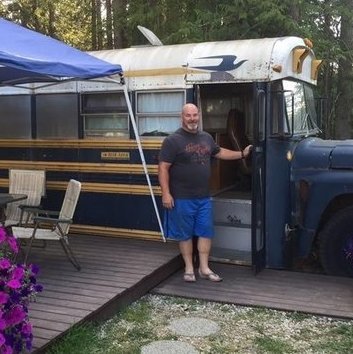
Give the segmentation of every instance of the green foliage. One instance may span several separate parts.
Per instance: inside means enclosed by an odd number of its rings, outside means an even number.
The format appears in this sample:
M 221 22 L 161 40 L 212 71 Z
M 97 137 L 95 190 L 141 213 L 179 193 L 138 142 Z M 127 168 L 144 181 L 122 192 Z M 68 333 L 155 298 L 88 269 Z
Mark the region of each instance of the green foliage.
M 268 336 L 257 336 L 254 341 L 257 348 L 259 352 L 264 353 L 280 354 L 289 353 L 294 353 L 293 349 L 289 344 L 282 340 L 277 338 L 273 338 Z
M 252 38 L 272 37 L 293 35 L 310 38 L 314 44 L 314 49 L 318 58 L 323 58 L 325 62 L 320 72 L 319 89 L 320 96 L 327 99 L 329 112 L 333 117 L 337 111 L 343 120 L 353 120 L 352 116 L 345 113 L 353 111 L 353 88 L 350 82 L 353 77 L 351 70 L 353 59 L 353 6 L 350 0 L 218 0 L 94 0 L 9 0 L 0 2 L 0 15 L 40 32 L 54 37 L 83 50 L 111 48 L 111 37 L 116 48 L 127 47 L 134 45 L 144 45 L 148 42 L 137 29 L 137 24 L 151 29 L 165 44 L 170 44 Z M 111 9 L 112 25 L 107 19 L 106 9 Z M 341 131 L 347 130 L 343 125 Z M 331 126 L 331 122 L 326 123 Z
M 74 353 L 78 354 L 89 353 L 95 353 L 92 351 L 93 345 L 98 339 L 97 335 L 96 326 L 93 324 L 86 323 L 88 324 L 74 327 L 70 330 L 68 334 L 56 344 L 52 346 L 48 353 L 49 354 L 69 354 Z

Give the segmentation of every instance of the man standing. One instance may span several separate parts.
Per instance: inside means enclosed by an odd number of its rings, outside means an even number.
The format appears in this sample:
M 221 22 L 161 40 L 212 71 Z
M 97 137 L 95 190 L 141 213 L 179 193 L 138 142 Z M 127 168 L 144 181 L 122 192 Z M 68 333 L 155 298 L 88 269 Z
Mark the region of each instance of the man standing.
M 182 127 L 166 138 L 163 142 L 160 153 L 159 170 L 158 175 L 162 193 L 162 204 L 165 209 L 164 228 L 166 237 L 179 241 L 179 248 L 185 264 L 184 280 L 188 282 L 196 282 L 193 260 L 193 244 L 192 240 L 194 236 L 198 237 L 197 245 L 199 257 L 199 277 L 217 282 L 223 279 L 211 270 L 208 263 L 212 237 L 214 233 L 213 226 L 212 206 L 209 194 L 209 180 L 211 172 L 211 159 L 235 160 L 244 158 L 248 156 L 252 146 L 248 146 L 242 151 L 234 151 L 219 147 L 208 133 L 199 130 L 199 110 L 194 104 L 189 103 L 183 106 L 181 117 Z

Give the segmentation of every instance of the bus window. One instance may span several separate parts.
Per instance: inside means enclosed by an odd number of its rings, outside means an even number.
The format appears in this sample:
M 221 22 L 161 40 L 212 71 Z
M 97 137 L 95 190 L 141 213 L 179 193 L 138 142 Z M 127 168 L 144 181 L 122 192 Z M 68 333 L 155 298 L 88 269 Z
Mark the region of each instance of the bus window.
M 273 84 L 271 98 L 272 115 L 271 124 L 271 135 L 275 136 L 310 135 L 314 135 L 319 132 L 315 107 L 315 103 L 313 91 L 311 87 L 303 83 L 286 80 L 283 80 L 283 89 L 278 82 Z
M 180 116 L 182 107 L 185 102 L 185 95 L 184 91 L 170 92 L 172 91 L 166 91 L 164 92 L 137 92 L 136 96 L 137 108 L 136 116 L 139 133 L 142 136 L 164 136 L 170 134 L 180 127 Z
M 0 132 L 0 138 L 13 139 L 19 138 L 26 139 L 31 139 L 31 95 L 0 95 L 0 105 L 1 109 L 0 114 L 1 127 Z
M 81 113 L 83 117 L 84 135 L 85 138 L 103 137 L 129 137 L 129 124 L 128 109 L 123 92 L 112 92 L 106 93 L 85 93 L 81 95 Z
M 318 133 L 317 118 L 315 110 L 315 103 L 312 89 L 308 85 L 301 83 L 292 81 L 284 80 L 283 84 L 285 99 L 287 114 L 289 120 L 293 135 L 299 135 L 303 134 L 307 136 Z
M 36 96 L 36 126 L 37 138 L 42 139 L 78 139 L 78 94 L 58 94 L 41 94 Z

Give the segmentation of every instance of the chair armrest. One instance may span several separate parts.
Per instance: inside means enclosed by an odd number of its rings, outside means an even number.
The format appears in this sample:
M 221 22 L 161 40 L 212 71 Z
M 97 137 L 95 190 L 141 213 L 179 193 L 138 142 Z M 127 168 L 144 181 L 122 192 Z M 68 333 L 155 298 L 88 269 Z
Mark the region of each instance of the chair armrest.
M 63 223 L 70 224 L 72 223 L 72 219 L 66 219 L 54 218 L 39 216 L 34 217 L 34 219 L 35 223 L 45 223 L 54 224 Z
M 18 208 L 27 212 L 37 212 L 41 210 L 43 210 L 41 205 L 28 205 L 20 204 L 22 205 L 18 205 Z

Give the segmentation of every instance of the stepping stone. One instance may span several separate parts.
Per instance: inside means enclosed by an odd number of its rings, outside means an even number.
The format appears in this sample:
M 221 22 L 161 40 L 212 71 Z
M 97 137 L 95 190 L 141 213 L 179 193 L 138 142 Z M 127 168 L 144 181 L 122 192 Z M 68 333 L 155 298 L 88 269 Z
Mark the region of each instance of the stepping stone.
M 188 336 L 196 336 L 201 337 L 206 336 L 217 333 L 220 329 L 219 325 L 215 322 L 211 320 L 202 318 L 194 317 L 189 317 L 185 318 L 182 318 L 171 321 L 170 325 L 167 327 L 175 333 L 179 335 Z
M 141 350 L 141 354 L 199 354 L 199 352 L 191 345 L 187 343 L 179 341 L 165 340 L 156 341 L 142 347 Z

